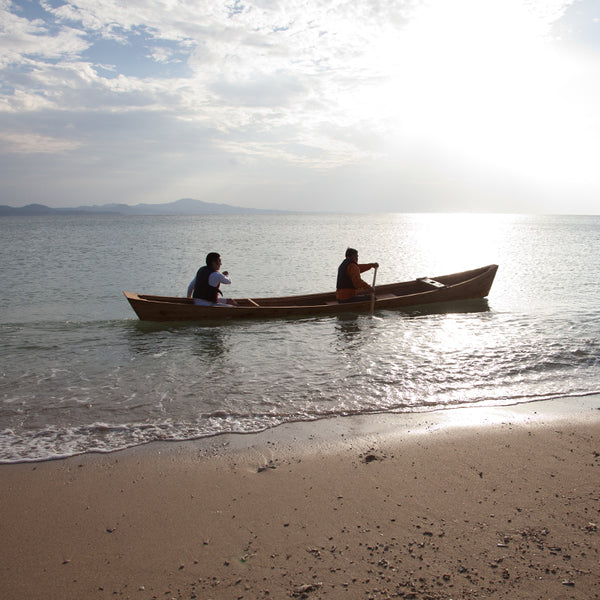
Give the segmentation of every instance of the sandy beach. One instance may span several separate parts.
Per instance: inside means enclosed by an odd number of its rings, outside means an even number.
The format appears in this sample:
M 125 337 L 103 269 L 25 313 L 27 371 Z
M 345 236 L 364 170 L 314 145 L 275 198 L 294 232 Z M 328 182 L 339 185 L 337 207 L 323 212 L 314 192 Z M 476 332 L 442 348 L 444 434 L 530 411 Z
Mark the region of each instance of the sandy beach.
M 460 409 L 435 413 L 344 418 L 285 426 L 253 436 L 225 436 L 197 442 L 155 444 L 112 454 L 80 456 L 63 460 L 0 466 L 2 526 L 0 596 L 3 600 L 44 599 L 289 599 L 467 599 L 476 598 L 547 599 L 600 598 L 600 400 L 599 396 L 491 409 Z

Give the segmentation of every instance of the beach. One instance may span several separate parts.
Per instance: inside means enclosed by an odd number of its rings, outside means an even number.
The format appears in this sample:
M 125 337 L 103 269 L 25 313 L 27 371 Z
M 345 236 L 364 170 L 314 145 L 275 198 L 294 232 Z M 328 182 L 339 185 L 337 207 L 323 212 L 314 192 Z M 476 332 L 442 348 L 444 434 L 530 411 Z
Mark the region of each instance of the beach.
M 194 442 L 152 444 L 116 453 L 83 455 L 62 460 L 1 466 L 2 543 L 0 596 L 5 600 L 28 598 L 60 599 L 109 598 L 171 599 L 342 598 L 412 598 L 421 599 L 500 598 L 600 598 L 600 440 L 600 397 L 594 396 L 575 402 L 548 401 L 503 408 L 475 408 L 406 415 L 374 415 L 285 425 L 259 434 L 219 436 Z

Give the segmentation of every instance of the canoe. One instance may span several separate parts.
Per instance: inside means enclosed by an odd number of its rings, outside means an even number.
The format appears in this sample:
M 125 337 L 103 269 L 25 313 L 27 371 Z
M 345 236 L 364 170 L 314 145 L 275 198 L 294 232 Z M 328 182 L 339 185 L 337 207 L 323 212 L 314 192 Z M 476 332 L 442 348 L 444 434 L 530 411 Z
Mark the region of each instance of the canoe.
M 124 295 L 141 321 L 193 321 L 258 318 L 279 318 L 299 316 L 323 316 L 350 313 L 370 313 L 372 301 L 340 303 L 335 299 L 335 292 L 283 297 L 259 298 L 236 298 L 237 306 L 222 306 L 216 307 L 195 305 L 192 299 L 131 293 L 124 291 Z M 490 265 L 477 269 L 443 276 L 419 278 L 411 281 L 375 286 L 375 310 L 393 310 L 444 302 L 452 302 L 485 298 L 489 294 L 498 266 Z

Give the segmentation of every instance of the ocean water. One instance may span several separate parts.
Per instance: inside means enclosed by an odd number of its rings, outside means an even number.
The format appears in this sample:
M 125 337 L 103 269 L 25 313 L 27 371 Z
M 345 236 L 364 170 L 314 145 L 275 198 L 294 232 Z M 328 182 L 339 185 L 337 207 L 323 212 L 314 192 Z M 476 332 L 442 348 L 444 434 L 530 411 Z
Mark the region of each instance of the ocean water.
M 291 421 L 319 419 L 335 415 L 424 411 L 470 405 L 501 405 L 562 396 L 575 397 L 600 392 L 600 217 L 435 214 L 425 215 L 388 214 L 384 215 L 247 215 L 191 217 L 131 217 L 107 216 L 0 218 L 0 462 L 43 460 L 94 451 L 106 452 L 158 440 L 184 440 L 230 432 L 255 432 Z M 334 289 L 337 267 L 348 244 L 359 249 L 361 262 L 379 261 L 377 284 L 456 272 L 496 262 L 500 267 L 488 301 L 402 312 L 380 312 L 375 320 L 366 315 L 250 322 L 161 324 L 139 322 L 122 294 L 122 290 L 181 296 L 209 250 L 220 252 L 233 281 L 225 295 L 244 297 L 310 293 Z

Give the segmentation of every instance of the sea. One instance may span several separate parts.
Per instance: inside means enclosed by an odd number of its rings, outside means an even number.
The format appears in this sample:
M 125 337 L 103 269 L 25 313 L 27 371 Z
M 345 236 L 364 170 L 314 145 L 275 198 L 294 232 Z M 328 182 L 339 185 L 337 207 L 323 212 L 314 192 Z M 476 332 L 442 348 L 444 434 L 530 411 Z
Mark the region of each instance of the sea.
M 101 215 L 21 217 L 0 217 L 0 463 L 39 461 L 92 452 L 110 452 L 159 440 L 189 440 L 229 433 L 253 433 L 295 421 L 313 421 L 337 416 L 423 412 L 469 406 L 500 406 L 560 397 L 574 399 L 600 392 L 600 216 L 461 214 L 254 214 L 164 217 Z M 198 323 L 140 323 L 121 291 L 182 296 L 208 252 L 219 252 L 232 280 L 224 295 L 245 298 L 311 293 L 334 290 L 337 269 L 348 245 L 359 249 L 359 262 L 378 262 L 377 285 L 462 271 L 494 263 L 500 266 L 488 300 L 360 315 Z M 370 283 L 373 270 L 362 275 Z

